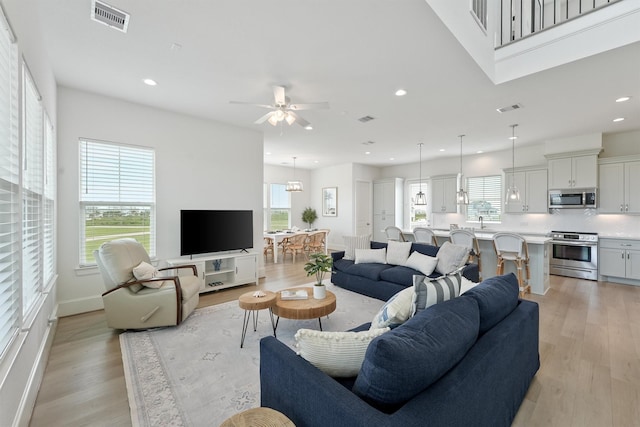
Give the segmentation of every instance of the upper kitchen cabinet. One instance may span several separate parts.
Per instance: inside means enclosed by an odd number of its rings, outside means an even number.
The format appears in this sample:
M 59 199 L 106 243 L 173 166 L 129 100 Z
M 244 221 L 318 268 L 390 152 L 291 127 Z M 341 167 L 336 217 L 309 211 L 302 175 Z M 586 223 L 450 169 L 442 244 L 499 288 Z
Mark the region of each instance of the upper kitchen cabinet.
M 432 194 L 432 213 L 457 213 L 457 201 L 456 197 L 457 187 L 457 175 L 448 175 L 446 176 L 437 176 L 431 178 Z
M 640 214 L 640 156 L 629 156 L 627 157 L 622 157 L 601 159 L 599 163 L 599 213 L 623 213 Z
M 596 188 L 598 184 L 598 155 L 601 150 L 587 150 L 580 152 L 549 154 L 545 156 L 548 160 L 548 185 L 549 189 L 588 188 Z
M 509 183 L 513 176 L 513 182 L 520 192 L 520 200 L 517 202 L 511 202 L 505 205 L 505 213 L 548 213 L 548 207 L 547 198 L 548 194 L 547 187 L 547 169 L 543 167 L 533 168 L 527 168 L 505 169 L 505 182 Z

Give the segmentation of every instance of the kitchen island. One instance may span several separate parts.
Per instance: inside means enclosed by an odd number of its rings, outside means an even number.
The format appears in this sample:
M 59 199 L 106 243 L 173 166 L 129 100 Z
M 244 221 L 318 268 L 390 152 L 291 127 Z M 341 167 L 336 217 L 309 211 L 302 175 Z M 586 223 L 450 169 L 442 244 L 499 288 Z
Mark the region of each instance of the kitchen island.
M 529 253 L 530 278 L 529 283 L 532 293 L 540 295 L 544 295 L 549 288 L 549 270 L 550 246 L 551 238 L 541 234 L 528 234 L 516 233 L 523 236 L 527 242 Z M 481 279 L 485 279 L 496 275 L 497 263 L 497 257 L 493 243 L 493 235 L 499 231 L 479 230 L 474 230 L 477 239 L 479 244 L 481 264 Z M 434 229 L 435 234 L 439 245 L 449 240 L 449 231 Z M 514 272 L 517 275 L 515 266 L 513 262 L 505 262 L 504 273 Z M 412 240 L 412 233 L 403 231 L 403 233 L 408 240 Z

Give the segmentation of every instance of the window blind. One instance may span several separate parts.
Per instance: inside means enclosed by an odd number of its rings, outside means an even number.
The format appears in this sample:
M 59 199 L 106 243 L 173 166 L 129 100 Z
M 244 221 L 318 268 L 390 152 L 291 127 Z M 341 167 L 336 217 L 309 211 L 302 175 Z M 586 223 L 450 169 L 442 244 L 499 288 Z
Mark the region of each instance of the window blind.
M 495 176 L 473 177 L 467 178 L 467 189 L 469 196 L 469 204 L 467 207 L 467 221 L 478 221 L 478 217 L 482 216 L 484 221 L 497 222 L 501 222 L 502 202 L 502 182 L 500 174 Z
M 54 130 L 48 115 L 45 115 L 44 132 L 45 155 L 44 170 L 44 181 L 43 240 L 44 285 L 48 285 L 55 275 L 56 270 L 55 231 L 55 219 L 56 207 L 55 200 L 57 184 L 56 179 L 56 143 Z
M 131 146 L 108 142 L 82 139 L 80 143 L 80 198 L 82 214 L 80 265 L 94 265 L 93 252 L 103 242 L 123 237 L 132 237 L 139 241 L 146 249 L 151 256 L 155 256 L 155 151 L 149 148 Z
M 22 196 L 22 303 L 23 315 L 29 312 L 36 301 L 39 293 L 42 289 L 42 250 L 41 245 L 43 237 L 42 228 L 43 157 L 43 123 L 42 108 L 39 94 L 27 67 L 23 63 L 23 155 L 22 159 L 23 171 Z
M 20 316 L 20 247 L 21 237 L 19 233 L 20 210 L 19 191 L 19 167 L 18 116 L 19 112 L 18 101 L 18 58 L 17 48 L 10 33 L 5 31 L 0 31 L 0 355 L 4 354 L 6 349 L 19 328 Z

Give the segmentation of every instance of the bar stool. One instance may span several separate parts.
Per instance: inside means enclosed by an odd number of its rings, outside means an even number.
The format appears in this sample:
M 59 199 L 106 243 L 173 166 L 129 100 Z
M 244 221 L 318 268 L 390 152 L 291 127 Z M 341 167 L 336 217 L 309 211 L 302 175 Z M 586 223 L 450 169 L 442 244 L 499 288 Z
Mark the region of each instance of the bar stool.
M 413 231 L 415 242 L 422 243 L 426 243 L 434 246 L 438 246 L 435 234 L 431 229 L 424 227 L 414 227 Z
M 521 297 L 526 293 L 530 293 L 530 287 L 529 283 L 530 275 L 528 247 L 525 239 L 520 235 L 514 233 L 500 232 L 493 235 L 493 242 L 497 257 L 497 269 L 496 274 L 500 275 L 504 274 L 504 261 L 513 261 L 517 270 L 517 275 Z M 522 272 L 523 266 L 526 271 L 526 278 L 523 278 Z
M 472 231 L 468 230 L 461 229 L 457 229 L 450 232 L 450 240 L 452 244 L 454 244 L 467 247 L 470 251 L 469 257 L 471 262 L 475 261 L 478 266 L 479 279 L 482 280 L 482 275 L 480 255 L 479 244 L 477 239 L 475 235 Z
M 384 230 L 388 240 L 404 242 L 405 240 L 402 231 L 399 227 L 393 226 L 387 226 Z

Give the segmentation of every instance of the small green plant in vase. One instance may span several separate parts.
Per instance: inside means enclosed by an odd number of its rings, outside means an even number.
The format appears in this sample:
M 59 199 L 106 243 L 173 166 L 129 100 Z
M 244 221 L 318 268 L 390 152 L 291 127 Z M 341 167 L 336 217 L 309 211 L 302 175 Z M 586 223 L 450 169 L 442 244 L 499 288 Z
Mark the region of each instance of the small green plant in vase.
M 306 207 L 302 213 L 302 221 L 308 224 L 308 229 L 311 230 L 313 224 L 317 218 L 317 215 L 316 210 L 310 207 Z
M 324 284 L 322 283 L 325 273 L 330 272 L 332 265 L 332 258 L 324 253 L 315 253 L 310 255 L 309 261 L 305 264 L 304 269 L 308 276 L 315 275 L 316 279 L 316 283 L 314 285 L 314 299 L 322 299 L 326 297 L 326 289 Z

